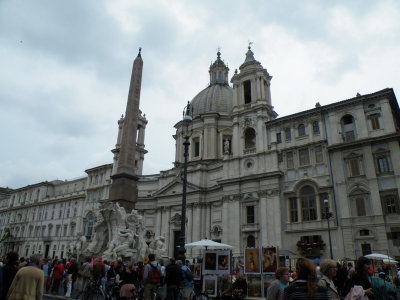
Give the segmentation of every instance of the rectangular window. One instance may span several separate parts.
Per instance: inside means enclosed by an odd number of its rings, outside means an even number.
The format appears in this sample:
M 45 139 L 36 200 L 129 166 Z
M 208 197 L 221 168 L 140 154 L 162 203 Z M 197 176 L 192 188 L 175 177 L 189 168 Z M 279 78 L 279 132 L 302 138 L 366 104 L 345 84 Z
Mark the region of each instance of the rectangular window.
M 319 134 L 320 132 L 319 126 L 319 122 L 317 121 L 315 121 L 312 123 L 313 127 L 313 133 L 315 134 Z
M 400 213 L 400 211 L 398 205 L 398 199 L 397 194 L 388 194 L 383 196 L 382 195 L 383 201 L 384 211 L 388 214 L 395 214 Z
M 195 157 L 199 157 L 200 155 L 200 143 L 199 138 L 194 138 L 196 139 L 193 139 L 194 148 L 193 152 L 194 150 L 193 155 Z
M 279 133 L 276 133 L 276 137 L 277 141 L 278 144 L 282 142 L 281 135 L 280 131 Z
M 391 227 L 391 231 L 387 233 L 387 235 L 389 240 L 392 240 L 394 246 L 400 246 L 400 228 L 398 227 Z
M 362 255 L 364 256 L 372 253 L 371 246 L 370 244 L 361 244 Z
M 247 224 L 251 224 L 255 223 L 255 213 L 254 206 L 247 206 L 246 208 Z
M 315 200 L 311 197 L 301 197 L 302 213 L 302 217 L 303 221 L 317 220 L 317 217 L 315 205 Z
M 294 168 L 293 153 L 294 152 L 289 151 L 291 152 L 287 152 L 286 154 L 286 158 L 287 168 L 289 169 Z
M 291 129 L 289 128 L 285 128 L 285 137 L 286 141 L 290 141 L 291 139 Z
M 308 148 L 304 148 L 299 150 L 299 165 L 302 166 L 309 165 L 310 163 L 309 156 L 309 152 Z
M 362 173 L 360 172 L 359 159 L 357 158 L 353 158 L 348 160 L 350 176 L 358 176 Z
M 70 230 L 70 236 L 74 236 L 75 234 L 75 226 L 73 225 L 71 225 Z
M 315 156 L 315 162 L 318 163 L 322 163 L 323 161 L 323 159 L 322 146 L 317 146 L 314 148 Z
M 376 159 L 378 170 L 379 173 L 386 173 L 391 172 L 391 168 L 389 160 L 389 157 L 385 155 L 386 156 L 378 156 Z
M 300 124 L 298 127 L 298 136 L 302 136 L 306 135 L 306 129 L 304 124 Z
M 290 222 L 298 222 L 298 211 L 297 202 L 297 198 L 293 197 L 294 198 L 289 198 L 290 216 Z
M 251 102 L 251 84 L 250 80 L 246 80 L 248 81 L 243 82 L 244 95 L 244 99 L 245 103 L 246 104 Z
M 64 225 L 63 234 L 63 236 L 67 236 L 68 225 Z
M 56 225 L 56 230 L 55 235 L 57 238 L 60 234 L 60 225 Z
M 379 116 L 379 114 L 373 114 L 368 117 L 370 117 L 371 125 L 372 130 L 375 130 L 380 129 Z
M 363 197 L 359 197 L 355 199 L 356 205 L 357 216 L 366 216 L 366 214 L 365 199 Z

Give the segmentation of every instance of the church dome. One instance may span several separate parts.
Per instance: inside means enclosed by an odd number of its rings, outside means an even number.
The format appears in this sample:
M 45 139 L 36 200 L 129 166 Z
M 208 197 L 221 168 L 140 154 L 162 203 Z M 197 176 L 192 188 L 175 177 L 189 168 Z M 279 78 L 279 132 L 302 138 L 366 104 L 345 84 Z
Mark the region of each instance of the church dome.
M 208 87 L 195 96 L 191 102 L 193 109 L 193 118 L 202 114 L 214 112 L 221 113 L 231 113 L 232 107 L 233 89 L 227 85 L 216 84 Z
M 230 113 L 232 109 L 233 93 L 233 89 L 229 86 L 228 81 L 228 73 L 229 69 L 221 59 L 220 57 L 220 53 L 218 50 L 217 56 L 217 60 L 211 65 L 209 70 L 210 76 L 210 83 L 208 87 L 196 95 L 191 102 L 193 110 L 193 117 L 199 116 L 199 115 L 207 113 Z

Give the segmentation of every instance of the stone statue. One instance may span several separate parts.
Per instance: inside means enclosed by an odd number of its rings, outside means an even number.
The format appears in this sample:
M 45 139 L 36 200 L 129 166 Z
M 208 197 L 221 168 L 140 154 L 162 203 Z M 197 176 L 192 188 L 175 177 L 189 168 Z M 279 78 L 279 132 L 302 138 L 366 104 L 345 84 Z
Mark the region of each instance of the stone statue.
M 103 254 L 104 256 L 109 257 L 113 259 L 117 259 L 119 257 L 132 257 L 137 251 L 133 249 L 134 239 L 134 234 L 131 229 L 122 228 L 118 228 L 118 234 L 114 236 L 111 241 L 109 241 L 107 250 Z
M 71 242 L 70 244 L 69 251 L 68 251 L 71 255 L 71 256 L 79 259 L 79 257 L 84 249 L 87 247 L 87 240 L 85 236 L 81 233 L 79 232 L 77 235 L 77 240 Z
M 99 254 L 101 252 L 108 240 L 107 223 L 100 211 L 100 213 L 97 214 L 96 219 L 96 223 L 94 227 L 94 233 L 93 237 L 91 241 L 84 251 L 86 253 L 94 256 Z
M 165 243 L 165 238 L 162 236 L 158 236 L 155 240 L 151 242 L 149 246 L 149 250 L 150 252 L 155 254 L 156 256 L 160 258 L 167 255 L 167 249 Z
M 225 139 L 224 142 L 224 147 L 223 151 L 224 149 L 224 154 L 229 154 L 230 152 L 230 141 L 227 139 Z
M 134 230 L 135 233 L 134 238 L 135 242 L 134 243 L 134 247 L 137 251 L 137 260 L 143 260 L 147 253 L 148 246 L 146 242 L 144 237 L 145 233 L 145 228 L 144 224 L 143 217 L 138 214 L 136 210 L 132 210 L 132 212 L 127 216 L 126 221 L 130 229 Z
M 144 239 L 145 229 L 143 218 L 136 210 L 132 210 L 132 212 L 128 213 L 118 203 L 112 202 L 104 202 L 100 208 L 93 238 L 90 244 L 85 248 L 85 252 L 94 256 L 104 256 L 108 258 L 115 259 L 120 257 L 124 259 L 131 259 L 136 261 L 143 260 L 143 259 L 147 252 L 148 247 Z

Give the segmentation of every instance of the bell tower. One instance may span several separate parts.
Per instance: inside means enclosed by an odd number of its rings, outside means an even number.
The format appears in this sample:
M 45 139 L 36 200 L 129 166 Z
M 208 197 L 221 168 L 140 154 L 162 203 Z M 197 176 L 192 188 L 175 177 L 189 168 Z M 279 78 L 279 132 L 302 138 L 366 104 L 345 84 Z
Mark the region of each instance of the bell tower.
M 250 44 L 247 51 L 245 61 L 239 68 L 239 73 L 236 69 L 234 75 L 231 80 L 233 87 L 233 108 L 232 112 L 233 122 L 233 145 L 232 150 L 234 156 L 242 156 L 265 151 L 267 138 L 266 133 L 265 122 L 275 119 L 277 115 L 271 104 L 271 99 L 270 84 L 272 77 L 259 61 L 256 60 Z
M 247 107 L 256 105 L 257 104 L 263 104 L 271 107 L 271 99 L 270 84 L 272 77 L 265 68 L 254 58 L 254 54 L 249 45 L 244 63 L 239 68 L 240 72 L 238 73 L 236 69 L 235 73 L 231 80 L 234 90 L 234 95 L 233 104 L 234 108 L 233 111 L 241 110 Z

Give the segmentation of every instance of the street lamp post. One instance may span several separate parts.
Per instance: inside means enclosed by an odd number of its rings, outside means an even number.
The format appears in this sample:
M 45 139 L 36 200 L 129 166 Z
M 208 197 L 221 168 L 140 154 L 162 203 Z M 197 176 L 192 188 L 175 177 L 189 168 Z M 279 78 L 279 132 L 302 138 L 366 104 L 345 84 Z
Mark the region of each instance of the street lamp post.
M 333 254 L 331 238 L 330 223 L 330 219 L 332 216 L 333 215 L 332 212 L 329 211 L 329 202 L 326 198 L 324 201 L 325 207 L 325 215 L 327 220 L 328 230 L 329 243 L 330 251 L 330 258 L 333 259 Z
M 184 149 L 184 156 L 183 173 L 183 177 L 182 179 L 183 183 L 182 194 L 181 217 L 181 226 L 179 242 L 179 247 L 178 251 L 179 255 L 178 259 L 180 259 L 184 264 L 185 260 L 185 254 L 186 250 L 185 250 L 186 222 L 186 201 L 187 179 L 187 167 L 189 151 L 189 146 L 190 144 L 189 139 L 190 137 L 189 126 L 192 120 L 192 108 L 189 101 L 183 112 L 183 116 L 182 131 L 184 138 L 184 143 L 183 141 Z

